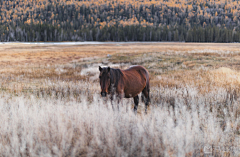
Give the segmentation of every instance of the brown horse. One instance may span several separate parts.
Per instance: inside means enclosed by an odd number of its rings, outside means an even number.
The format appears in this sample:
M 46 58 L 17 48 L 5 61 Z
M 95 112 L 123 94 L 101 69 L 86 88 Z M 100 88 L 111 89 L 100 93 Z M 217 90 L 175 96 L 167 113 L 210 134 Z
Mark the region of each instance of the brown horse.
M 145 113 L 147 110 L 147 108 L 150 101 L 149 95 L 150 89 L 150 83 L 149 74 L 147 70 L 144 67 L 140 66 L 133 66 L 128 69 L 124 70 L 109 68 L 111 67 L 102 68 L 99 66 L 100 75 L 99 76 L 100 83 L 101 89 L 101 95 L 102 97 L 106 97 L 107 93 L 111 95 L 111 99 L 113 99 L 113 95 L 116 94 L 117 97 L 121 99 L 121 98 L 126 97 L 124 98 L 129 98 L 133 97 L 135 106 L 134 105 L 134 110 L 136 113 L 138 107 L 139 99 L 138 95 L 141 91 L 142 93 L 142 100 L 145 101 Z

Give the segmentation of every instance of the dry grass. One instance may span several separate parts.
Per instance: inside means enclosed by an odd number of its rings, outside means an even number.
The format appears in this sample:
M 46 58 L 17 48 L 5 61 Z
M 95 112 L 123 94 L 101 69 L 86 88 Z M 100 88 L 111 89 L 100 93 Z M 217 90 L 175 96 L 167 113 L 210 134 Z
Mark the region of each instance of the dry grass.
M 239 113 L 240 63 L 240 44 L 215 44 L 171 43 L 111 43 L 100 45 L 53 45 L 27 44 L 13 43 L 13 44 L 0 44 L 0 84 L 1 88 L 0 97 L 0 117 L 1 121 L 0 134 L 0 153 L 4 156 L 87 156 L 204 156 L 204 145 L 219 146 L 224 150 L 230 147 L 237 149 L 239 144 L 237 139 L 240 133 Z M 149 70 L 151 77 L 151 105 L 147 115 L 143 114 L 144 106 L 140 104 L 137 116 L 132 111 L 133 99 L 125 99 L 120 107 L 120 111 L 113 111 L 110 102 L 99 98 L 98 65 L 105 66 L 118 67 L 123 69 L 136 64 L 145 66 Z M 234 157 L 240 154 L 229 150 L 224 152 Z M 213 151 L 212 155 L 219 156 L 223 151 Z
M 201 93 L 208 92 L 217 87 L 221 87 L 238 91 L 239 84 L 237 71 L 240 70 L 239 57 L 240 52 L 239 49 L 240 45 L 236 43 L 232 44 L 192 43 L 114 43 L 95 45 L 76 45 L 32 44 L 11 43 L 9 44 L 0 44 L 0 73 L 2 78 L 0 82 L 2 90 L 17 93 L 29 91 L 37 91 L 49 88 L 48 84 L 46 84 L 46 80 L 50 80 L 54 82 L 62 81 L 69 82 L 88 81 L 97 83 L 98 75 L 97 69 L 99 65 L 103 65 L 125 69 L 131 65 L 141 65 L 146 67 L 149 71 L 151 75 L 151 86 L 176 87 L 184 87 L 187 85 L 197 87 Z M 226 74 L 223 75 L 216 71 L 222 67 L 228 68 L 231 73 L 231 78 Z
M 225 88 L 238 94 L 239 84 L 239 77 L 238 70 L 240 70 L 239 61 L 240 55 L 239 44 L 235 43 L 229 44 L 201 43 L 200 44 L 192 43 L 116 43 L 89 45 L 62 45 L 46 44 L 48 45 L 34 44 L 8 43 L 10 44 L 0 44 L 0 64 L 1 90 L 16 93 L 46 90 L 52 89 L 47 82 L 50 80 L 53 82 L 70 82 L 89 81 L 95 84 L 98 82 L 98 67 L 103 65 L 125 69 L 131 65 L 140 65 L 144 66 L 149 70 L 151 77 L 151 87 L 159 87 L 178 88 L 188 86 L 196 87 L 200 93 L 204 93 L 209 92 L 217 87 Z M 91 93 L 98 92 L 97 89 Z

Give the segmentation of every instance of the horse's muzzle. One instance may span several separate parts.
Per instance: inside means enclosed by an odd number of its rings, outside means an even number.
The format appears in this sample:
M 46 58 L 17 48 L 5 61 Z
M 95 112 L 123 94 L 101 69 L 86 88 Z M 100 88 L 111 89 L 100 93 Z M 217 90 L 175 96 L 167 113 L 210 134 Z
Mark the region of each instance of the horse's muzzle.
M 102 97 L 106 97 L 107 93 L 105 92 L 101 92 L 101 95 Z

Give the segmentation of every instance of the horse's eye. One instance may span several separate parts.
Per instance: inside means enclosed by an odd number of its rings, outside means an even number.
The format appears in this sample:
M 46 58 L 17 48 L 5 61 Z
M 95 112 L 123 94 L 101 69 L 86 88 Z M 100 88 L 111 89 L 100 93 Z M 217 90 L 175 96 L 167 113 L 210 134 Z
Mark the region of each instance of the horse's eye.
M 101 76 L 98 77 L 101 78 Z

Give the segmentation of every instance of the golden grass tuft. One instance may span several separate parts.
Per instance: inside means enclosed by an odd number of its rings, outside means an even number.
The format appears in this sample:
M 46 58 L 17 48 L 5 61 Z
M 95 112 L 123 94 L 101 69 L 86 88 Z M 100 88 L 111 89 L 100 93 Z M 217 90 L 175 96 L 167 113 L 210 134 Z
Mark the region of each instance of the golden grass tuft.
M 227 84 L 234 84 L 232 85 L 240 84 L 240 72 L 238 72 L 235 70 L 229 69 L 231 68 L 222 67 L 221 68 L 214 70 L 213 70 L 210 72 L 213 76 L 214 81 L 218 84 L 220 85 Z

